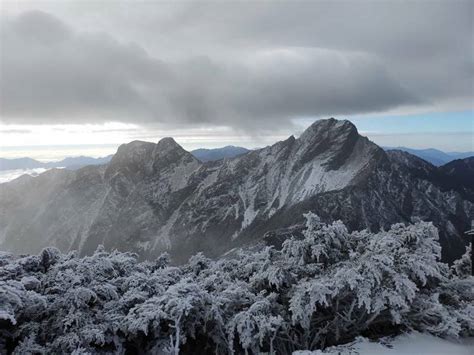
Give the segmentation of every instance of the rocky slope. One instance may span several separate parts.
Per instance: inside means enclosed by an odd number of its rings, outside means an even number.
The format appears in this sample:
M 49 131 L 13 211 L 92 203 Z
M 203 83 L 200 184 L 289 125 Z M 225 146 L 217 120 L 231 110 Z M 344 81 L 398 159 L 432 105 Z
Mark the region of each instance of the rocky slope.
M 300 223 L 303 213 L 312 210 L 326 220 L 341 219 L 354 229 L 386 227 L 392 223 L 409 221 L 413 217 L 431 220 L 440 228 L 444 257 L 449 260 L 460 253 L 463 247 L 462 231 L 468 226 L 474 213 L 473 201 L 455 187 L 447 187 L 441 182 L 437 168 L 409 154 L 395 151 L 387 153 L 366 138 L 361 136 L 350 122 L 329 119 L 315 122 L 297 139 L 293 137 L 273 145 L 232 159 L 203 163 L 182 148 L 172 138 L 165 138 L 156 144 L 137 141 L 121 146 L 108 165 L 87 167 L 76 171 L 52 170 L 36 178 L 26 177 L 0 185 L 0 249 L 21 252 L 35 252 L 47 245 L 54 245 L 65 251 L 77 249 L 83 254 L 91 253 L 101 243 L 107 248 L 136 251 L 144 257 L 152 257 L 167 249 L 178 262 L 201 250 L 211 256 L 219 256 L 235 246 L 252 244 L 270 230 L 285 228 Z
M 474 200 L 474 156 L 469 158 L 455 160 L 443 166 L 439 169 L 442 174 L 444 178 L 446 189 L 455 189 L 461 192 L 466 198 L 470 200 Z
M 466 199 L 460 190 L 447 188 L 445 182 L 437 168 L 421 159 L 400 151 L 389 151 L 386 156 L 386 160 L 375 169 L 371 173 L 367 179 L 358 184 L 339 191 L 333 191 L 310 198 L 279 212 L 281 214 L 274 217 L 278 222 L 283 218 L 296 221 L 303 211 L 312 210 L 317 211 L 324 220 L 330 220 L 336 217 L 346 222 L 351 228 L 356 229 L 367 227 L 374 230 L 381 228 L 387 228 L 395 222 L 407 222 L 418 218 L 422 220 L 432 221 L 440 230 L 440 240 L 443 247 L 442 253 L 444 260 L 451 261 L 463 253 L 466 242 L 463 232 L 468 229 L 471 219 L 474 215 L 474 207 L 473 200 Z

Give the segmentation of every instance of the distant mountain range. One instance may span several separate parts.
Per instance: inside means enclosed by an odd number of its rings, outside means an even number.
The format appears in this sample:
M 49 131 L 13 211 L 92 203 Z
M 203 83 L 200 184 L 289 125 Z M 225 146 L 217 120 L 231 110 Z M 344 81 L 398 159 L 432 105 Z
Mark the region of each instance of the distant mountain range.
M 457 161 L 439 168 L 409 153 L 399 150 L 384 150 L 359 133 L 352 122 L 328 119 L 316 121 L 298 139 L 292 136 L 273 145 L 232 158 L 203 162 L 177 144 L 172 138 L 165 138 L 156 143 L 137 141 L 121 145 L 108 164 L 83 167 L 77 170 L 54 169 L 34 177 L 25 176 L 0 185 L 0 250 L 20 252 L 36 252 L 46 246 L 55 246 L 64 251 L 78 250 L 80 254 L 91 254 L 99 244 L 110 250 L 135 251 L 145 258 L 153 258 L 167 250 L 175 261 L 180 262 L 199 251 L 214 258 L 240 246 L 257 245 L 268 232 L 296 228 L 304 222 L 303 213 L 313 211 L 326 222 L 340 219 L 351 229 L 379 230 L 395 223 L 419 219 L 431 221 L 438 227 L 444 260 L 451 261 L 462 254 L 467 241 L 463 234 L 474 215 L 473 158 Z
M 20 158 L 12 159 L 0 158 L 0 171 L 17 169 L 54 168 L 65 168 L 70 170 L 74 170 L 89 165 L 97 165 L 106 164 L 112 159 L 113 154 L 105 157 L 95 158 L 83 156 L 75 157 L 69 157 L 57 162 L 42 162 L 29 158 Z M 425 160 L 436 166 L 440 166 L 457 159 L 463 159 L 469 157 L 474 156 L 474 152 L 445 152 L 435 149 L 415 149 L 404 147 L 383 147 L 385 151 L 394 150 L 402 150 Z M 202 162 L 216 161 L 226 158 L 233 158 L 252 151 L 243 147 L 229 145 L 221 148 L 206 149 L 202 148 L 190 151 L 191 154 Z
M 112 155 L 107 156 L 99 158 L 95 158 L 83 156 L 75 157 L 69 157 L 64 159 L 60 161 L 52 162 L 41 162 L 34 159 L 28 158 L 18 158 L 12 159 L 0 158 L 0 171 L 10 170 L 44 168 L 48 169 L 53 168 L 64 168 L 68 169 L 73 170 L 89 165 L 99 165 L 108 163 L 111 159 Z
M 404 147 L 382 147 L 386 150 L 402 150 L 419 157 L 427 161 L 436 166 L 440 166 L 448 163 L 454 160 L 458 159 L 462 159 L 474 156 L 474 151 L 468 152 L 445 152 L 435 149 L 431 148 L 425 149 L 415 149 Z
M 28 157 L 22 158 L 6 159 L 8 158 L 0 158 L 0 171 L 10 170 L 43 168 L 47 169 L 56 168 L 65 168 L 71 170 L 75 170 L 88 165 L 98 165 L 107 164 L 112 159 L 113 155 L 110 155 L 105 157 L 95 158 L 83 156 L 75 157 L 69 157 L 59 161 L 51 162 L 42 162 Z M 211 149 L 200 148 L 190 152 L 198 159 L 203 162 L 219 160 L 225 158 L 232 158 L 250 151 L 250 150 L 242 147 L 230 146 L 224 146 L 226 147 Z

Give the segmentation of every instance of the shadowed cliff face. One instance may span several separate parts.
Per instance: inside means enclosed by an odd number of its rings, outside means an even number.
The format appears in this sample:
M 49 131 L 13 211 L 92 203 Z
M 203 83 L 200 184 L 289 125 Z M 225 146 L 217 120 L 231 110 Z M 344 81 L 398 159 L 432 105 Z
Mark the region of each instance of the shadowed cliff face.
M 409 221 L 414 215 L 431 220 L 440 227 L 444 244 L 449 255 L 457 253 L 463 245 L 458 236 L 473 209 L 470 201 L 463 199 L 459 192 L 442 186 L 433 176 L 436 169 L 429 164 L 424 168 L 408 157 L 400 157 L 395 153 L 386 154 L 381 148 L 359 135 L 355 126 L 348 121 L 329 119 L 315 122 L 297 139 L 292 137 L 268 147 L 233 158 L 214 162 L 202 163 L 181 147 L 171 138 L 165 138 L 156 144 L 136 141 L 121 146 L 106 166 L 92 166 L 74 171 L 56 171 L 46 173 L 37 178 L 26 178 L 0 185 L 0 248 L 20 252 L 35 252 L 49 244 L 67 250 L 77 249 L 83 254 L 92 253 L 100 243 L 107 248 L 134 251 L 145 257 L 153 257 L 168 250 L 178 263 L 200 250 L 211 256 L 217 256 L 236 246 L 253 243 L 269 230 L 286 227 L 299 223 L 303 213 L 312 210 L 327 220 L 342 219 L 351 227 L 376 229 L 397 222 Z
M 467 157 L 469 158 L 455 160 L 446 164 L 439 169 L 444 177 L 444 182 L 447 189 L 455 189 L 460 190 L 467 200 L 468 199 L 474 202 L 474 157 Z

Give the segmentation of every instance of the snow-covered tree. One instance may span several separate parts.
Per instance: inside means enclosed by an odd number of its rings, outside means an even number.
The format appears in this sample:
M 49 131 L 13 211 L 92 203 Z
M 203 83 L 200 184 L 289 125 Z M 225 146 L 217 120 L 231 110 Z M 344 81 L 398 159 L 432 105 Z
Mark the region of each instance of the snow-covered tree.
M 225 258 L 212 260 L 201 254 L 196 255 L 182 266 L 172 266 L 166 253 L 155 260 L 140 262 L 134 253 L 107 252 L 100 246 L 92 256 L 80 257 L 72 253 L 66 255 L 53 248 L 47 248 L 38 255 L 20 256 L 0 252 L 0 353 L 112 353 L 139 352 L 162 353 L 287 353 L 302 349 L 317 349 L 350 341 L 361 335 L 375 337 L 412 329 L 442 337 L 474 336 L 474 279 L 466 272 L 468 260 L 465 256 L 451 268 L 439 261 L 440 253 L 436 228 L 430 223 L 419 221 L 411 225 L 396 224 L 388 230 L 375 233 L 367 231 L 349 232 L 341 221 L 325 224 L 315 215 L 309 212 L 304 235 L 285 240 L 281 249 L 266 247 L 256 250 L 243 250 Z

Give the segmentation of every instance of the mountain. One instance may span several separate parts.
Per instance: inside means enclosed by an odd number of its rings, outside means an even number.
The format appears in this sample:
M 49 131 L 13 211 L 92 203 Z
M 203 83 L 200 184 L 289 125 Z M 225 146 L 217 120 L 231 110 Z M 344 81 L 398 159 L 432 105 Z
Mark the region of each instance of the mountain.
M 467 158 L 474 157 L 474 152 L 449 152 L 445 154 L 447 154 L 456 160 L 463 159 Z
M 461 191 L 468 196 L 470 200 L 474 199 L 474 157 L 467 157 L 469 158 L 455 160 L 441 167 L 440 166 L 440 170 L 446 178 L 446 182 L 447 188 L 457 189 Z
M 41 162 L 34 159 L 28 158 L 16 158 L 12 159 L 0 158 L 0 171 L 11 170 L 23 169 L 44 168 L 50 169 L 51 168 L 64 168 L 73 170 L 89 165 L 97 165 L 104 164 L 108 163 L 111 159 L 112 155 L 104 157 L 96 158 L 82 156 L 76 157 L 69 157 L 59 161 L 53 162 Z
M 31 158 L 18 158 L 12 159 L 0 158 L 0 171 L 20 169 L 48 168 L 58 168 L 77 169 L 89 165 L 95 165 L 106 164 L 112 159 L 112 155 L 104 157 L 96 158 L 83 156 L 75 157 L 69 157 L 57 162 L 41 162 Z M 435 149 L 415 149 L 404 147 L 383 147 L 386 151 L 393 150 L 402 150 L 419 157 L 427 161 L 436 166 L 440 166 L 457 159 L 462 159 L 474 156 L 474 152 L 445 152 Z M 231 158 L 248 153 L 250 150 L 243 147 L 229 145 L 224 147 L 211 149 L 201 148 L 193 150 L 189 152 L 202 162 L 206 162 L 220 160 L 226 158 Z
M 75 170 L 88 165 L 98 165 L 107 164 L 112 158 L 112 154 L 104 157 L 95 158 L 84 156 L 72 157 L 68 157 L 60 161 L 56 162 L 51 162 L 45 163 L 47 168 L 52 168 L 63 167 L 69 169 Z
M 245 148 L 233 146 L 224 146 L 226 147 L 211 149 L 198 149 L 191 151 L 191 155 L 192 154 L 202 162 L 214 161 L 219 160 L 225 158 L 232 158 L 246 153 L 251 151 Z
M 62 160 L 53 162 L 43 162 L 30 158 L 16 158 L 10 159 L 4 158 L 0 158 L 0 171 L 10 170 L 25 169 L 44 168 L 48 169 L 55 168 L 65 168 L 74 170 L 89 165 L 97 165 L 106 164 L 111 160 L 113 155 L 111 155 L 104 157 L 95 158 L 84 156 L 72 157 L 68 157 Z M 249 152 L 247 148 L 232 146 L 224 146 L 226 147 L 211 149 L 206 149 L 202 148 L 191 151 L 191 153 L 198 159 L 203 162 L 219 160 L 225 158 L 232 158 Z
M 454 184 L 462 186 L 469 189 L 474 189 L 474 157 L 467 157 L 469 158 L 455 160 L 441 167 L 441 171 L 442 171 L 448 176 L 452 179 Z
M 30 158 L 18 158 L 12 159 L 0 158 L 0 171 L 8 170 L 25 169 L 31 169 L 35 168 L 44 167 L 44 163 L 41 162 Z
M 15 179 L 24 174 L 35 176 L 46 170 L 54 168 L 65 168 L 71 170 L 75 170 L 88 165 L 97 165 L 106 164 L 112 159 L 112 155 L 104 157 L 96 158 L 83 156 L 66 158 L 60 161 L 52 162 L 42 162 L 29 158 L 22 158 L 12 159 L 0 158 L 0 183 L 8 182 Z M 228 146 L 222 148 L 210 149 L 197 149 L 190 152 L 202 162 L 219 160 L 225 158 L 232 158 L 236 156 L 244 154 L 250 150 L 242 147 Z
M 457 159 L 462 159 L 474 156 L 474 152 L 445 152 L 435 149 L 431 148 L 427 149 L 416 149 L 404 147 L 398 147 L 394 148 L 388 147 L 384 147 L 385 150 L 400 150 L 405 151 L 411 154 L 419 157 L 427 161 L 436 166 L 440 166 L 450 162 Z
M 236 247 L 256 245 L 268 231 L 298 226 L 303 222 L 303 213 L 314 211 L 325 221 L 340 219 L 352 229 L 379 230 L 397 222 L 407 222 L 415 218 L 432 221 L 439 228 L 444 260 L 452 260 L 464 251 L 465 242 L 463 235 L 474 213 L 473 199 L 455 186 L 445 186 L 446 173 L 429 163 L 406 152 L 384 150 L 359 134 L 355 126 L 347 120 L 326 119 L 314 122 L 298 139 L 292 136 L 286 140 L 230 159 L 202 162 L 168 137 L 156 143 L 136 141 L 121 146 L 108 164 L 81 168 L 75 171 L 53 169 L 35 178 L 26 176 L 0 186 L 0 249 L 21 252 L 36 252 L 43 247 L 51 245 L 66 251 L 77 249 L 82 254 L 90 254 L 101 244 L 106 248 L 133 251 L 148 259 L 168 250 L 176 262 L 181 262 L 199 250 L 214 258 Z

